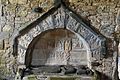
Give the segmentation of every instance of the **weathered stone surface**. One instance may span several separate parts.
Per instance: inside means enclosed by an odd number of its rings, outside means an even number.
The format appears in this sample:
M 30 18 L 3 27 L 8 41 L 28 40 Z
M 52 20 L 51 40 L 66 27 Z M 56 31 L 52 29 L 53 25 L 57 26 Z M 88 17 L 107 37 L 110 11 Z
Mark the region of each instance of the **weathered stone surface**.
M 12 27 L 10 25 L 6 25 L 3 27 L 3 31 L 8 32 L 10 31 Z
M 116 22 L 117 26 L 116 24 L 115 30 L 118 35 L 117 37 L 119 38 L 120 36 L 120 10 L 118 10 L 116 18 Z
M 28 0 L 18 0 L 18 4 L 26 4 Z
M 14 4 L 10 5 L 9 3 L 6 7 L 3 8 L 8 11 L 6 12 L 12 15 L 9 16 L 14 15 L 15 17 L 14 13 L 15 15 L 16 5 Z M 5 13 L 5 12 L 4 11 L 4 13 Z
M 17 0 L 10 0 L 8 1 L 12 4 L 17 4 Z
M 65 74 L 72 74 L 76 73 L 76 69 L 72 66 L 68 65 L 67 66 L 63 66 L 62 68 L 62 72 Z
M 1 40 L 5 39 L 9 37 L 9 33 L 7 32 L 0 32 L 0 40 Z
M 92 30 L 87 29 L 87 25 L 83 24 L 85 23 L 80 22 L 80 23 L 73 18 L 74 17 L 76 16 L 70 16 L 73 14 L 67 15 L 62 9 L 61 7 L 60 9 L 57 9 L 59 10 L 54 13 L 56 14 L 52 14 L 54 15 L 48 17 L 43 21 L 41 23 L 40 22 L 38 27 L 38 25 L 30 30 L 27 34 L 24 35 L 19 38 L 18 39 L 19 43 L 17 44 L 21 47 L 18 47 L 18 54 L 20 55 L 18 60 L 22 60 L 22 64 L 23 64 L 25 60 L 24 61 L 25 57 L 24 58 L 26 51 L 26 50 L 33 39 L 33 38 L 37 36 L 42 32 L 46 30 L 49 30 L 54 28 L 54 27 L 51 26 L 55 26 L 55 28 L 60 28 L 64 28 L 66 26 L 68 30 L 73 31 L 76 33 L 80 34 L 86 41 L 89 45 L 92 52 L 92 54 L 94 57 L 97 56 L 96 58 L 99 59 L 100 59 L 100 58 L 99 54 L 100 55 L 107 53 L 102 51 L 105 51 L 101 49 L 103 49 L 102 46 L 104 46 L 103 44 L 101 47 L 102 42 L 104 42 L 105 39 L 101 36 L 98 37 Z M 66 19 L 65 16 L 68 16 Z M 68 21 L 63 21 L 66 20 Z
M 4 39 L 4 49 L 8 49 L 10 47 L 9 43 L 9 39 Z
M 7 43 L 7 46 L 11 46 L 6 48 L 5 47 L 5 52 L 0 52 L 3 55 L 8 57 L 3 58 L 5 59 L 3 60 L 8 60 L 4 63 L 5 67 L 10 68 L 10 70 L 14 70 L 12 68 L 12 63 L 11 63 L 14 59 L 12 60 L 11 56 L 13 52 L 12 51 L 13 48 L 12 48 L 15 37 L 17 36 L 19 31 L 29 25 L 29 23 L 31 23 L 35 21 L 35 20 L 46 12 L 51 8 L 53 7 L 54 0 L 11 0 L 0 0 L 0 4 L 0 39 L 1 41 L 5 39 L 9 38 L 10 44 Z M 72 8 L 73 11 L 84 18 L 86 20 L 90 21 L 90 24 L 92 24 L 92 26 L 96 28 L 105 36 L 109 38 L 113 38 L 114 36 L 113 34 L 115 31 L 116 28 L 117 34 L 119 39 L 120 35 L 118 35 L 120 33 L 119 24 L 119 15 L 120 1 L 118 0 L 67 0 L 69 1 L 65 1 L 68 6 Z M 34 38 L 36 36 L 42 32 L 46 31 L 48 27 L 50 29 L 57 28 L 64 28 L 64 25 L 67 24 L 67 28 L 74 31 L 79 32 L 77 28 L 84 25 L 79 24 L 78 22 L 69 17 L 68 18 L 71 20 L 66 20 L 65 24 L 63 20 L 63 19 L 67 19 L 68 14 L 66 16 L 64 12 L 60 12 L 59 10 L 59 12 L 54 14 L 54 16 L 52 15 L 38 25 L 33 29 L 26 35 L 21 37 L 20 41 L 21 41 L 19 46 L 23 49 L 21 49 L 17 51 L 24 54 L 19 55 L 21 56 L 19 57 L 25 56 L 24 52 L 25 53 L 27 48 L 30 43 Z M 101 52 L 100 51 L 98 44 L 103 43 L 98 41 L 96 37 L 92 36 L 90 32 L 88 30 L 80 29 L 86 32 L 78 35 L 84 35 L 84 36 L 91 46 L 92 52 L 93 55 L 97 57 L 97 59 L 101 57 L 97 54 L 97 53 Z M 101 60 L 105 65 L 101 66 L 99 66 L 96 68 L 98 71 L 105 72 L 105 74 L 109 74 L 111 77 L 111 73 L 114 68 L 115 71 L 116 67 L 112 65 L 115 65 L 115 59 L 113 63 L 113 64 L 110 65 L 112 59 L 106 58 L 106 60 L 105 61 Z M 33 8 L 40 6 L 43 10 L 43 12 L 39 14 L 33 12 Z M 112 51 L 109 51 L 107 52 L 112 54 L 114 50 L 112 48 Z M 95 49 L 94 50 L 94 45 L 96 47 L 96 45 L 99 49 Z M 23 58 L 19 59 L 24 63 L 24 62 Z M 105 48 L 101 50 L 106 50 L 105 47 L 101 47 L 101 48 Z M 85 35 L 86 33 L 90 33 L 90 35 Z M 108 64 L 109 68 L 108 68 L 106 64 Z M 110 47 L 112 47 L 113 48 L 112 44 Z M 9 26 L 9 28 L 7 27 L 5 26 Z M 112 57 L 110 56 L 108 55 L 108 57 Z M 5 71 L 4 69 L 1 71 Z M 1 32 L 1 31 L 5 31 L 3 32 Z M 68 23 L 66 22 L 69 21 Z M 33 34 L 35 35 L 30 35 Z M 98 43 L 93 43 L 96 42 Z M 62 17 L 61 15 L 62 13 Z M 93 37 L 93 41 L 92 39 Z
M 25 17 L 26 17 L 28 13 L 28 11 L 26 10 L 21 11 L 21 10 L 17 13 L 18 15 L 16 16 Z
M 37 0 L 33 0 L 35 1 L 31 1 L 30 6 L 32 8 L 38 7 L 38 6 L 43 8 L 44 11 L 48 11 L 48 8 L 49 10 L 52 6 L 54 2 L 52 1 L 54 0 L 39 0 L 41 1 Z
M 89 1 L 81 0 L 75 0 L 73 1 L 69 0 L 70 4 L 70 8 L 71 6 L 75 12 L 80 13 L 78 14 L 84 18 L 89 19 L 94 27 L 95 27 L 103 34 L 107 37 L 113 37 L 114 30 L 110 30 L 108 26 L 106 29 L 106 26 L 102 26 L 100 25 L 112 24 L 116 25 L 112 22 L 111 24 L 110 22 L 111 20 L 115 21 L 115 17 L 110 19 L 106 19 L 107 16 L 108 18 L 111 14 L 112 12 L 112 16 L 116 16 L 116 15 L 118 11 L 117 7 L 115 7 L 119 1 L 115 1 L 114 4 L 112 1 L 102 0 L 104 1 L 100 0 L 95 1 L 93 0 L 87 0 Z M 106 14 L 106 17 L 104 17 L 104 14 Z M 101 19 L 98 19 L 98 17 L 101 17 Z M 93 18 L 88 18 L 90 17 L 95 17 Z M 114 28 L 116 27 L 115 25 Z M 105 3 L 106 1 L 106 5 Z
M 10 0 L 8 1 L 12 4 L 26 4 L 28 0 Z
M 45 65 L 43 64 L 49 65 L 53 65 L 51 64 L 58 65 L 67 65 L 67 63 L 71 65 L 87 65 L 87 57 L 89 53 L 87 53 L 87 49 L 86 49 L 84 41 L 80 39 L 76 35 L 69 31 L 65 29 L 55 29 L 57 30 L 49 31 L 45 34 L 42 36 L 39 37 L 42 39 L 38 39 L 35 46 L 33 50 L 33 53 L 31 54 L 35 54 L 32 57 L 31 65 L 36 65 L 34 66 L 41 65 Z M 64 45 L 65 41 L 67 44 L 67 41 L 73 42 L 68 44 L 70 45 L 74 45 L 70 47 L 73 49 L 68 51 L 70 52 L 68 53 L 67 48 L 71 46 L 66 46 L 65 50 L 64 47 L 65 43 Z M 27 54 L 26 58 L 29 58 L 30 54 Z M 68 40 L 66 40 L 66 36 L 69 35 Z M 30 60 L 27 60 L 28 64 L 29 63 L 28 61 Z M 56 37 L 56 39 L 53 38 Z M 67 57 L 71 56 L 70 57 L 70 58 Z M 85 50 L 80 50 L 83 49 Z M 50 51 L 53 50 L 52 52 Z M 69 54 L 68 56 L 67 53 Z M 69 34 L 66 34 L 67 33 Z M 53 46 L 54 45 L 56 46 Z M 48 54 L 50 55 L 47 55 Z
M 3 40 L 0 40 L 0 50 L 3 50 L 4 48 L 4 44 Z
M 35 68 L 34 67 L 32 71 L 34 74 L 45 73 L 60 73 L 61 71 L 61 70 L 60 66 L 40 66 L 42 67 Z

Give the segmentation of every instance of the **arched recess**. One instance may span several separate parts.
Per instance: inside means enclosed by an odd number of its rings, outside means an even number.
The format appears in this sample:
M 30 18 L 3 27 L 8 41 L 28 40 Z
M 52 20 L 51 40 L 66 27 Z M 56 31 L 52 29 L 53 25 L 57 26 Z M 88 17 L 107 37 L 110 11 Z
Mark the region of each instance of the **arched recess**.
M 91 54 L 90 48 L 88 44 L 83 38 L 83 37 L 76 33 L 66 29 L 62 28 L 58 28 L 56 29 L 51 29 L 43 32 L 33 39 L 31 43 L 30 43 L 26 52 L 25 63 L 26 66 L 29 67 L 32 65 L 32 66 L 49 65 L 71 65 L 75 66 L 82 65 L 89 66 L 87 67 L 91 68 L 91 60 L 92 62 L 91 57 L 92 57 Z M 69 44 L 68 45 L 66 49 L 65 48 L 65 42 L 67 41 L 71 41 L 67 43 Z M 66 51 L 67 49 L 67 53 Z
M 68 9 L 64 6 L 59 6 L 54 8 L 53 8 L 50 10 L 45 14 L 41 17 L 32 23 L 24 29 L 20 31 L 20 34 L 15 38 L 14 49 L 14 53 L 12 54 L 17 55 L 17 61 L 19 64 L 23 64 L 23 65 L 25 64 L 25 60 L 26 52 L 28 48 L 28 47 L 35 37 L 36 37 L 40 34 L 45 31 L 59 28 L 66 29 L 74 33 L 79 36 L 82 36 L 78 38 L 84 39 L 85 43 L 89 45 L 89 47 L 91 54 L 92 58 L 95 58 L 97 61 L 97 59 L 101 59 L 106 53 L 106 44 L 105 46 L 106 42 L 106 38 L 95 30 L 92 29 L 91 26 L 84 23 L 80 17 L 75 14 L 70 10 Z

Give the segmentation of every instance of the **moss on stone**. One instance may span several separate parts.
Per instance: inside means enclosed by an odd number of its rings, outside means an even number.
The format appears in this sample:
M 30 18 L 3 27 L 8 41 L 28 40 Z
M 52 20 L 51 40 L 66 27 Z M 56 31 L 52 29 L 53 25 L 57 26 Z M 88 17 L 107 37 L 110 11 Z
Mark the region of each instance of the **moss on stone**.
M 76 80 L 78 78 L 74 77 L 63 77 L 65 78 L 61 77 L 51 77 L 47 80 Z M 79 80 L 80 80 L 80 79 L 79 78 Z
M 36 76 L 34 75 L 32 75 L 28 77 L 28 80 L 37 80 Z
M 94 71 L 94 77 L 93 75 L 92 80 L 100 80 L 100 76 L 98 72 L 96 71 Z

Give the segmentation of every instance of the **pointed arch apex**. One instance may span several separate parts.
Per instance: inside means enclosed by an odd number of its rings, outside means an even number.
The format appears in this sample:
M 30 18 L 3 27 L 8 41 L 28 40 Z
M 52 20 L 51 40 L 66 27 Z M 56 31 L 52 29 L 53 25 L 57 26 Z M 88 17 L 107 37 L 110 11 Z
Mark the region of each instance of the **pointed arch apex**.
M 75 33 L 76 33 L 84 38 L 85 41 L 89 44 L 91 53 L 93 57 L 95 57 L 98 59 L 102 58 L 101 57 L 101 55 L 105 55 L 106 53 L 105 49 L 106 47 L 105 42 L 106 44 L 106 39 L 103 35 L 99 34 L 89 26 L 85 23 L 83 22 L 81 18 L 80 18 L 74 13 L 65 7 L 60 6 L 60 7 L 55 8 L 55 11 L 54 8 L 53 8 L 46 13 L 41 17 L 34 22 L 25 29 L 21 31 L 20 30 L 21 34 L 20 33 L 19 37 L 16 38 L 18 42 L 17 45 L 17 47 L 18 61 L 23 64 L 25 63 L 25 59 L 26 51 L 29 45 L 35 37 L 42 33 L 43 32 L 47 30 L 59 28 L 65 28 Z M 95 56 L 97 55 L 99 55 L 99 57 L 97 57 Z

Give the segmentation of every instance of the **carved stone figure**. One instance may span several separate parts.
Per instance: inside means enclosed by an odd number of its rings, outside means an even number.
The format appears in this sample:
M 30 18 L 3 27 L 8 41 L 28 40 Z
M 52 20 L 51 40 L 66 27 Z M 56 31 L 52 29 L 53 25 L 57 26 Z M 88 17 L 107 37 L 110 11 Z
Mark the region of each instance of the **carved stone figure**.
M 70 40 L 65 40 L 64 45 L 64 52 L 66 65 L 68 65 L 68 64 L 70 57 L 70 52 L 72 49 L 72 41 Z

